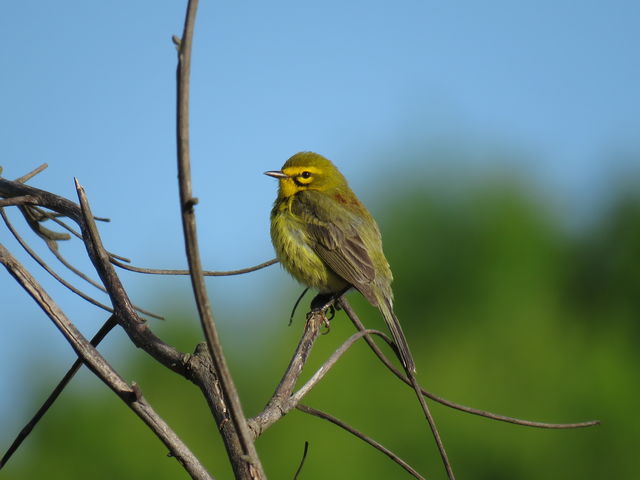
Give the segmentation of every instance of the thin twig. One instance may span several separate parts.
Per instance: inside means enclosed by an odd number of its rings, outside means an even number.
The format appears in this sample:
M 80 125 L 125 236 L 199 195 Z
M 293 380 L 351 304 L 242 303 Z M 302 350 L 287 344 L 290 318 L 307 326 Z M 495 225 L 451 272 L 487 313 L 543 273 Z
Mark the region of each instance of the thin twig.
M 48 167 L 48 163 L 44 163 L 39 166 L 30 172 L 20 177 L 15 180 L 17 182 L 24 183 L 26 182 L 44 170 Z
M 226 362 L 212 312 L 203 277 L 197 238 L 194 206 L 197 202 L 192 193 L 189 142 L 189 98 L 192 43 L 198 0 L 189 0 L 183 33 L 178 46 L 177 89 L 177 148 L 179 189 L 185 247 L 195 299 L 209 352 L 221 386 L 223 395 L 229 409 L 231 420 L 238 435 L 242 452 L 231 451 L 229 444 L 225 444 L 237 477 L 244 478 L 266 478 L 243 412 L 239 396 Z
M 289 401 L 293 407 L 297 405 L 306 394 L 324 377 L 331 367 L 333 367 L 338 360 L 357 340 L 365 336 L 377 335 L 384 339 L 389 345 L 393 347 L 393 342 L 384 334 L 376 330 L 366 329 L 358 332 L 347 339 L 300 389 L 290 397 Z M 416 391 L 424 413 L 426 417 L 442 458 L 445 468 L 450 479 L 453 480 L 455 477 L 438 430 L 434 420 L 420 392 L 420 388 L 412 372 L 409 370 Z M 342 297 L 340 301 L 343 306 L 347 303 L 346 299 Z
M 45 241 L 63 241 L 68 240 L 72 237 L 69 234 L 61 232 L 56 232 L 45 227 L 41 222 L 45 219 L 49 218 L 62 225 L 65 224 L 55 217 L 50 217 L 47 212 L 35 206 L 22 205 L 18 207 L 22 213 L 31 229 Z M 82 236 L 70 229 L 72 234 L 76 235 L 80 240 Z
M 312 376 L 298 391 L 291 395 L 288 401 L 292 404 L 290 408 L 295 407 L 310 390 L 322 380 L 328 372 L 337 362 L 344 353 L 355 344 L 355 342 L 366 335 L 377 335 L 381 337 L 391 345 L 392 343 L 385 334 L 377 330 L 369 329 L 354 333 L 345 341 L 333 353 L 317 370 Z
M 294 475 L 293 480 L 297 480 L 300 473 L 304 465 L 305 461 L 306 460 L 309 446 L 309 442 L 305 440 L 304 445 L 303 455 L 302 457 L 299 465 Z
M 438 428 L 422 393 L 422 390 L 415 376 L 415 372 L 410 368 L 405 367 L 405 372 L 420 404 L 421 409 L 426 419 L 439 452 L 449 480 L 455 480 L 455 476 L 443 442 L 440 435 Z M 350 312 L 355 315 L 349 304 L 347 299 L 343 296 L 339 300 L 342 307 L 345 311 Z M 399 358 L 400 356 L 399 352 L 394 344 L 390 343 Z M 365 338 L 370 337 L 367 334 Z
M 65 258 L 60 252 L 58 248 L 56 243 L 50 242 L 45 242 L 50 251 L 62 265 L 88 283 L 94 287 L 106 293 L 107 291 L 105 287 L 75 267 L 68 261 Z
M 594 420 L 575 423 L 553 423 L 539 422 L 510 417 L 483 410 L 470 407 L 453 402 L 421 388 L 421 393 L 432 400 L 449 407 L 467 413 L 499 421 L 530 427 L 549 429 L 569 429 L 589 427 L 600 424 L 600 420 Z M 367 335 L 364 337 L 366 342 L 374 353 L 389 370 L 407 385 L 411 386 L 410 382 L 406 376 L 390 362 L 371 337 Z M 350 319 L 358 330 L 365 330 L 364 326 L 353 309 L 348 305 L 344 309 Z
M 190 270 L 155 269 L 138 267 L 124 264 L 112 258 L 111 263 L 121 268 L 131 271 L 139 273 L 161 275 L 190 275 Z M 206 270 L 202 271 L 202 276 L 230 276 L 243 274 L 253 272 L 278 263 L 278 259 L 273 259 L 257 265 L 241 269 L 225 271 L 210 271 Z
M 303 412 L 326 420 L 340 427 L 364 441 L 383 453 L 417 479 L 425 480 L 425 477 L 422 476 L 405 461 L 393 452 L 375 440 L 359 431 L 335 417 L 327 413 L 299 403 L 295 408 Z
M 139 273 L 162 275 L 190 275 L 190 270 L 155 269 L 138 267 L 126 264 L 132 261 L 128 258 L 109 252 L 113 264 L 124 269 Z M 240 269 L 225 271 L 217 271 L 203 270 L 203 276 L 230 276 L 248 273 L 256 271 L 278 263 L 278 259 L 272 259 L 257 265 Z M 38 208 L 33 208 L 43 217 L 52 220 L 82 241 L 82 235 L 76 230 L 58 218 L 58 215 Z M 9 203 L 5 206 L 27 203 L 37 203 L 37 200 L 30 201 L 36 197 L 26 196 L 18 197 L 24 200 L 16 202 L 11 199 L 5 199 Z M 111 221 L 107 218 L 93 216 L 94 220 L 107 222 Z M 156 316 L 147 312 L 142 312 L 148 315 Z
M 324 312 L 313 311 L 308 318 L 305 329 L 294 354 L 278 386 L 263 411 L 248 421 L 255 438 L 259 436 L 268 428 L 293 409 L 312 388 L 317 384 L 336 363 L 343 354 L 359 339 L 367 335 L 378 335 L 391 344 L 391 342 L 385 334 L 376 330 L 367 330 L 363 332 L 357 332 L 346 340 L 323 364 L 307 382 L 296 392 L 292 393 L 313 346 L 319 335 L 320 328 L 325 322 Z
M 114 312 L 112 308 L 91 297 L 78 289 L 58 275 L 41 257 L 36 254 L 24 240 L 15 229 L 2 208 L 0 208 L 0 215 L 14 237 L 27 253 L 49 274 L 60 283 L 74 293 L 90 303 L 111 313 Z
M 36 211 L 40 217 L 36 220 L 40 221 L 45 219 L 49 219 L 56 223 L 63 228 L 68 231 L 74 236 L 80 240 L 84 240 L 82 236 L 79 232 L 69 225 L 58 218 L 66 216 L 59 213 L 46 211 L 42 209 L 37 207 L 33 207 L 32 210 Z M 110 256 L 112 256 L 126 262 L 130 261 L 128 258 L 120 256 L 110 252 L 108 252 Z M 110 219 L 101 217 L 94 216 L 93 219 L 95 221 L 110 222 Z M 69 238 L 62 238 L 59 240 L 66 240 Z
M 310 287 L 306 287 L 300 295 L 294 304 L 293 308 L 292 309 L 289 321 L 288 326 L 292 326 L 294 316 L 297 308 L 300 302 L 308 291 Z
M 137 315 L 136 310 L 109 260 L 109 254 L 104 248 L 98 231 L 84 190 L 76 178 L 76 188 L 80 203 L 78 223 L 82 229 L 85 247 L 91 261 L 108 292 L 111 302 L 121 324 L 135 345 L 142 348 L 164 365 L 182 375 L 188 377 L 183 360 L 184 354 L 175 348 L 165 343 L 151 332 L 144 321 Z M 77 214 L 72 210 L 66 213 L 70 218 L 75 218 Z
M 449 480 L 455 480 L 455 476 L 443 442 L 434 419 L 423 395 L 422 394 L 422 390 L 418 382 L 414 372 L 409 369 L 404 369 L 409 379 L 421 406 L 423 412 L 431 430 L 439 452 Z
M 145 268 L 128 265 L 124 262 L 130 263 L 131 259 L 109 252 L 113 264 L 124 269 L 139 273 L 162 275 L 190 275 L 190 270 L 157 269 Z M 253 272 L 278 263 L 278 259 L 272 259 L 254 266 L 239 269 L 224 271 L 217 271 L 205 270 L 201 273 L 205 276 L 233 276 Z M 31 208 L 38 213 L 40 218 L 29 217 L 38 223 L 42 217 L 52 220 L 79 239 L 82 240 L 82 236 L 77 230 L 58 218 L 61 215 L 45 211 L 36 207 Z M 7 206 L 30 204 L 39 204 L 38 197 L 27 195 L 4 199 L 0 199 L 0 207 Z M 47 243 L 52 250 L 55 250 L 49 243 L 50 238 L 43 236 L 39 229 L 34 229 Z M 149 312 L 139 309 L 142 313 L 158 318 L 163 318 Z M 98 217 L 94 216 L 94 220 L 108 222 L 108 218 Z M 55 240 L 68 240 L 67 236 Z M 85 280 L 90 281 L 86 277 Z
M 60 283 L 73 292 L 90 303 L 111 313 L 114 312 L 112 308 L 102 303 L 86 294 L 62 278 L 39 256 L 35 252 L 18 233 L 15 229 L 2 208 L 0 208 L 0 214 L 12 234 L 27 253 L 47 272 Z M 107 292 L 104 287 L 91 279 L 65 260 L 57 248 L 57 244 L 54 241 L 44 238 L 45 243 L 49 249 L 63 265 L 92 285 L 104 292 Z M 157 319 L 163 320 L 163 317 L 136 306 L 135 309 L 144 314 Z
M 3 207 L 13 206 L 32 205 L 37 203 L 37 198 L 29 195 L 24 195 L 26 196 L 21 196 L 3 199 L 0 199 L 0 208 Z
M 43 404 L 34 415 L 30 421 L 25 425 L 0 461 L 0 470 L 4 466 L 26 438 L 55 401 L 83 364 L 84 363 L 79 357 L 73 364 Z M 99 344 L 110 331 L 117 325 L 117 321 L 112 314 L 92 339 L 90 343 L 95 347 Z
M 45 242 L 53 255 L 68 269 L 93 286 L 106 293 L 107 293 L 106 288 L 86 275 L 67 261 L 57 248 L 54 248 L 54 244 L 50 242 Z M 147 316 L 160 320 L 164 320 L 164 317 L 136 305 L 133 307 L 139 312 Z

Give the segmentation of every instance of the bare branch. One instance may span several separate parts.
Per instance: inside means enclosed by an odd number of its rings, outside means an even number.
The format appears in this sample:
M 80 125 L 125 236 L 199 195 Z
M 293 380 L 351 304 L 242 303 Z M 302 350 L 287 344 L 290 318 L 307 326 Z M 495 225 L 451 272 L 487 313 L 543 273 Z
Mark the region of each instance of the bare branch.
M 420 406 L 434 438 L 449 480 L 455 480 L 455 476 L 445 448 L 440 435 L 438 428 L 422 393 L 422 390 L 415 376 L 415 372 L 410 368 L 405 368 L 405 372 L 420 404 Z M 345 311 L 350 311 L 355 315 L 346 298 L 343 295 L 339 300 L 340 304 Z M 387 340 L 389 344 L 394 350 L 399 357 L 400 355 L 395 344 Z M 367 333 L 366 338 L 371 338 Z
M 66 225 L 58 219 L 49 215 L 48 213 L 34 206 L 22 205 L 19 208 L 31 229 L 46 242 L 68 240 L 72 237 L 69 234 L 60 232 L 53 231 L 45 227 L 42 223 L 43 219 L 51 218 L 58 223 L 66 227 Z M 80 235 L 76 232 L 69 228 L 72 234 L 81 239 Z M 41 205 L 40 199 L 36 202 Z
M 62 197 L 27 185 L 0 178 L 0 196 L 7 197 L 25 195 L 37 195 L 39 204 L 73 220 L 83 229 L 82 237 L 90 259 L 108 292 L 120 324 L 136 346 L 143 349 L 163 365 L 193 382 L 203 391 L 228 450 L 242 452 L 233 422 L 229 421 L 229 409 L 220 392 L 217 379 L 207 349 L 198 348 L 193 355 L 183 353 L 159 339 L 138 316 L 112 266 L 109 262 L 110 257 L 102 245 L 83 190 L 79 188 L 78 193 L 82 201 L 86 203 L 85 216 L 78 205 Z M 239 459 L 239 463 L 246 466 L 249 473 L 253 468 L 243 459 Z
M 45 242 L 52 254 L 68 269 L 94 287 L 106 293 L 108 292 L 103 286 L 86 275 L 67 261 L 53 242 Z M 134 305 L 135 310 L 147 316 L 160 320 L 164 320 L 164 317 L 136 305 Z
M 183 359 L 184 355 L 173 347 L 165 343 L 151 332 L 143 321 L 138 315 L 113 267 L 109 261 L 109 255 L 103 246 L 98 232 L 83 188 L 76 182 L 77 191 L 81 204 L 81 208 L 76 207 L 80 213 L 78 223 L 82 229 L 85 246 L 88 254 L 110 297 L 115 312 L 120 323 L 136 346 L 142 348 L 164 365 L 181 374 L 187 376 Z M 74 211 L 69 217 L 77 215 Z
M 473 408 L 450 401 L 421 388 L 421 393 L 432 400 L 449 407 L 463 412 L 513 424 L 532 427 L 550 429 L 568 429 L 589 427 L 600 424 L 600 420 L 594 420 L 575 423 L 553 423 L 539 422 L 515 418 L 506 416 L 483 410 Z M 365 340 L 374 353 L 389 370 L 407 385 L 411 386 L 409 379 L 398 369 L 391 363 L 370 336 L 366 335 Z M 351 306 L 347 304 L 342 307 L 358 330 L 365 330 L 364 326 Z
M 61 277 L 50 267 L 28 245 L 15 229 L 2 208 L 0 208 L 0 214 L 10 231 L 26 252 L 47 272 L 60 283 L 73 292 L 90 303 L 109 312 L 113 312 L 112 308 L 105 305 L 81 291 L 65 280 Z M 63 265 L 89 283 L 93 286 L 106 293 L 106 289 L 101 285 L 94 281 L 65 260 L 58 250 L 56 241 L 41 236 L 49 249 Z M 162 316 L 155 314 L 140 307 L 135 306 L 135 309 L 148 316 L 163 320 Z
M 449 480 L 455 480 L 455 476 L 443 442 L 434 419 L 423 395 L 422 394 L 422 390 L 418 382 L 414 372 L 407 368 L 405 371 L 409 379 L 420 404 L 425 417 L 428 423 L 435 441 Z
M 109 260 L 109 255 L 102 245 L 84 190 L 77 184 L 78 195 L 81 203 L 83 219 L 81 223 L 87 251 L 110 295 L 120 323 L 134 343 L 142 348 L 168 368 L 179 373 L 195 383 L 204 394 L 221 433 L 233 467 L 240 478 L 251 478 L 255 467 L 243 456 L 238 434 L 233 422 L 229 421 L 229 406 L 225 397 L 220 394 L 221 390 L 218 373 L 212 366 L 212 360 L 207 350 L 198 346 L 194 355 L 190 356 L 183 354 L 154 335 L 138 317 Z
M 92 304 L 109 312 L 113 312 L 112 308 L 99 302 L 75 287 L 61 277 L 39 256 L 34 252 L 15 229 L 2 208 L 0 208 L 0 215 L 10 231 L 26 252 L 49 274 L 60 283 L 74 293 Z
M 121 256 L 111 252 L 107 252 L 111 258 L 119 260 L 123 262 L 130 263 L 131 261 L 129 258 Z
M 30 172 L 20 177 L 15 180 L 17 182 L 24 183 L 26 182 L 35 176 L 40 173 L 48 167 L 48 163 L 44 163 Z
M 189 144 L 189 102 L 191 50 L 198 0 L 189 0 L 183 33 L 178 45 L 177 90 L 177 141 L 178 173 L 183 229 L 187 257 L 195 299 L 208 348 L 232 422 L 238 435 L 242 451 L 242 456 L 228 449 L 236 475 L 242 478 L 266 478 L 245 418 L 237 391 L 225 359 L 213 316 L 203 277 L 197 238 L 195 215 L 193 207 L 197 202 L 192 193 Z
M 311 314 L 307 320 L 302 336 L 287 368 L 274 393 L 262 412 L 249 420 L 249 426 L 255 438 L 259 437 L 263 432 L 282 417 L 287 412 L 291 410 L 291 408 L 285 411 L 287 403 L 320 331 L 320 327 L 325 321 L 324 315 L 317 312 Z
M 81 240 L 84 240 L 81 234 L 70 226 L 57 217 L 66 216 L 56 212 L 49 212 L 36 207 L 32 207 L 32 210 L 38 213 L 38 222 L 47 219 L 49 219 L 56 223 L 68 231 L 77 238 Z M 109 256 L 124 262 L 130 262 L 130 259 L 108 251 Z M 97 221 L 110 222 L 110 220 L 105 218 L 94 216 L 92 220 Z M 56 240 L 67 240 L 70 238 L 68 235 L 63 238 L 55 239 Z M 43 238 L 49 245 L 49 240 L 43 237 Z
M 381 337 L 391 345 L 392 343 L 390 339 L 383 333 L 377 330 L 369 329 L 357 332 L 349 337 L 325 362 L 314 374 L 297 392 L 290 396 L 288 401 L 291 405 L 291 408 L 295 407 L 302 399 L 328 372 L 337 362 L 344 353 L 359 339 L 366 335 L 377 335 Z
M 164 275 L 190 275 L 190 270 L 155 269 L 138 267 L 124 264 L 112 258 L 111 262 L 115 265 L 121 268 L 135 272 L 147 274 Z M 230 276 L 243 274 L 253 272 L 278 263 L 278 259 L 273 259 L 257 265 L 241 269 L 226 271 L 210 271 L 206 270 L 202 271 L 202 276 Z
M 44 228 L 40 223 L 45 220 L 50 220 L 57 224 L 66 230 L 72 235 L 81 240 L 83 240 L 82 235 L 76 230 L 58 217 L 65 217 L 66 215 L 56 212 L 50 212 L 36 206 L 30 206 L 28 213 L 22 212 L 26 217 L 30 217 L 32 221 L 34 221 L 36 225 L 31 225 L 32 229 L 47 242 L 54 240 L 54 241 L 63 240 L 70 240 L 70 235 L 56 232 L 52 232 L 46 228 L 44 232 L 39 231 Z M 109 221 L 111 220 L 95 216 L 94 215 L 93 220 L 98 221 Z M 124 261 L 129 261 L 127 258 L 121 257 L 109 252 L 109 254 Z M 42 204 L 39 200 L 38 204 Z
M 37 199 L 32 196 L 26 195 L 24 196 L 19 196 L 11 198 L 0 199 L 0 208 L 4 207 L 13 206 L 31 205 L 37 203 Z
M 405 461 L 393 452 L 375 440 L 359 431 L 337 418 L 327 413 L 299 403 L 295 408 L 303 412 L 326 420 L 344 429 L 372 446 L 383 453 L 417 479 L 425 480 L 425 477 L 422 476 Z
M 68 319 L 55 303 L 36 281 L 10 253 L 0 244 L 0 261 L 16 280 L 30 295 L 55 324 L 76 352 L 93 372 L 131 408 L 154 432 L 190 474 L 195 479 L 208 479 L 212 478 L 188 448 L 146 401 L 137 388 L 128 385 L 106 361 L 102 356 L 82 335 Z
M 51 253 L 56 257 L 59 262 L 69 270 L 94 287 L 100 290 L 105 293 L 108 291 L 102 285 L 75 267 L 62 255 L 57 247 L 57 243 L 49 242 L 45 242 Z
M 357 332 L 346 340 L 299 390 L 293 394 L 294 388 L 315 342 L 319 335 L 320 327 L 327 321 L 323 312 L 313 310 L 308 317 L 303 334 L 291 360 L 276 390 L 262 412 L 249 420 L 249 426 L 255 437 L 259 436 L 268 428 L 293 409 L 312 388 L 316 385 L 337 362 L 344 353 L 359 339 L 367 335 L 378 335 L 391 344 L 390 340 L 382 333 L 376 330 L 368 330 Z
M 50 212 L 35 206 L 29 209 L 29 215 L 36 225 L 40 226 L 40 222 L 47 220 L 50 220 L 57 224 L 69 232 L 71 235 L 63 233 L 59 233 L 57 238 L 54 238 L 49 235 L 44 235 L 41 233 L 39 228 L 34 228 L 35 225 L 30 224 L 33 230 L 46 242 L 65 240 L 69 240 L 73 234 L 78 240 L 83 240 L 82 235 L 76 230 L 58 217 L 65 217 L 55 212 Z M 23 214 L 27 217 L 24 211 Z
M 0 469 L 4 466 L 26 438 L 62 392 L 83 364 L 82 360 L 78 358 L 71 367 L 30 421 L 25 425 L 0 461 Z M 117 324 L 116 318 L 112 315 L 105 323 L 91 340 L 90 344 L 95 347 L 101 342 L 104 338 Z

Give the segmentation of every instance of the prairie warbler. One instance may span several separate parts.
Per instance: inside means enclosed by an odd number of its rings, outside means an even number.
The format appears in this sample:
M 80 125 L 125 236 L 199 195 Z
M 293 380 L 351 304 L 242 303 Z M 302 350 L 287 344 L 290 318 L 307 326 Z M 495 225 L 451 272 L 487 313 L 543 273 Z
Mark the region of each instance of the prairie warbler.
M 369 302 L 380 310 L 393 337 L 405 369 L 415 373 L 415 365 L 405 337 L 398 320 L 393 311 L 392 273 L 383 252 L 380 231 L 374 219 L 350 188 L 345 178 L 331 161 L 316 153 L 310 152 L 300 152 L 288 159 L 281 170 L 264 173 L 279 180 L 278 194 L 271 213 L 271 237 L 279 261 L 286 270 L 301 283 L 329 296 L 338 296 L 351 288 L 358 290 Z

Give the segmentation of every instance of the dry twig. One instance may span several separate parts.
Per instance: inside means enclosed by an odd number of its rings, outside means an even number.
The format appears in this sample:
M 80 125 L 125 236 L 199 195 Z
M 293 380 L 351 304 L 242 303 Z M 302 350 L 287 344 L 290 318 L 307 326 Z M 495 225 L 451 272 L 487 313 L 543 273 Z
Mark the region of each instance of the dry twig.
M 600 421 L 596 420 L 574 423 L 551 423 L 539 422 L 515 418 L 506 416 L 483 410 L 477 409 L 459 404 L 446 399 L 421 388 L 421 393 L 425 396 L 439 403 L 454 409 L 475 415 L 482 416 L 491 419 L 519 425 L 533 427 L 548 429 L 571 429 L 588 427 L 600 424 Z M 375 354 L 388 369 L 401 380 L 408 385 L 411 386 L 409 379 L 404 375 L 392 364 L 369 335 L 365 335 L 364 339 Z M 345 312 L 354 324 L 358 330 L 362 331 L 366 330 L 359 318 L 348 302 L 343 302 L 342 305 Z
M 341 420 L 327 413 L 299 403 L 295 408 L 303 412 L 328 421 L 342 428 L 375 448 L 383 453 L 413 476 L 418 479 L 424 480 L 424 477 L 421 475 L 405 461 L 393 452 L 375 440 L 347 424 Z
M 6 452 L 0 460 L 0 469 L 4 466 L 48 410 L 53 404 L 64 389 L 75 375 L 84 362 L 79 357 L 73 364 L 59 383 L 31 419 L 19 433 Z M 94 336 L 89 343 L 95 348 L 117 324 L 116 318 L 112 315 Z
M 143 268 L 125 264 L 113 258 L 111 262 L 115 265 L 121 268 L 138 273 L 160 275 L 189 275 L 192 273 L 188 270 L 162 269 Z M 275 258 L 257 265 L 240 269 L 225 271 L 218 271 L 202 270 L 202 276 L 231 276 L 249 273 L 265 268 L 279 262 Z

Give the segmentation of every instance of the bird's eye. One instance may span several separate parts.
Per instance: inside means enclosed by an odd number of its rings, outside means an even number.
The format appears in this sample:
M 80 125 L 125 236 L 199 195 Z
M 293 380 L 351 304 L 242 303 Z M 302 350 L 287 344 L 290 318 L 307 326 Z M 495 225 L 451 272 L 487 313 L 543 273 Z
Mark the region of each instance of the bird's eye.
M 311 173 L 308 171 L 303 171 L 300 176 L 306 179 L 311 177 Z

